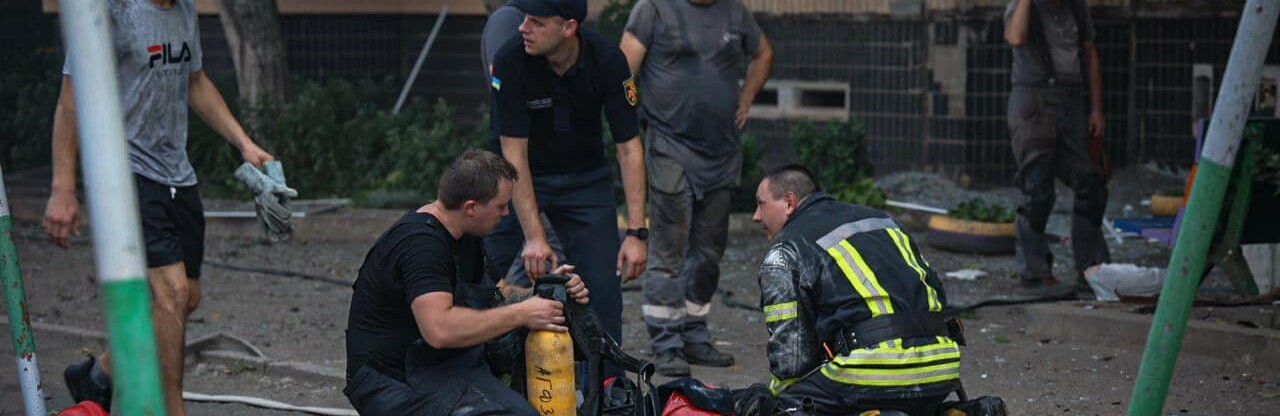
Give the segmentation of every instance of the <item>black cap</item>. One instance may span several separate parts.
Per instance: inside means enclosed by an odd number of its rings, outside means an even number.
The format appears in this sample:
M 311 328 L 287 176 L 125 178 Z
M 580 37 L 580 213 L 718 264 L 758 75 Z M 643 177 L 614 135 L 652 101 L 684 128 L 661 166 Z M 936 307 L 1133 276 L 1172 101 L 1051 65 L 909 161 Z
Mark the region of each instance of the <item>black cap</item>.
M 588 5 L 586 0 L 515 0 L 514 2 L 517 8 L 529 15 L 537 16 L 541 17 L 546 16 L 559 16 L 567 20 L 576 20 L 581 24 L 586 18 Z

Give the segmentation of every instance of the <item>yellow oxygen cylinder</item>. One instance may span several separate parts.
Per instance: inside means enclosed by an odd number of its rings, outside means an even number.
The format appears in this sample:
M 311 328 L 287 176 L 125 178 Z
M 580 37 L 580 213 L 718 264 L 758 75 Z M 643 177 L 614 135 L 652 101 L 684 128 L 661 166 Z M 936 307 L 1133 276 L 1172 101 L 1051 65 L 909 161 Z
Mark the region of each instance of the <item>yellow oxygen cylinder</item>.
M 576 415 L 574 360 L 572 339 L 568 333 L 540 330 L 530 332 L 526 341 L 526 355 L 527 399 L 541 415 Z
M 574 352 L 572 339 L 570 333 L 541 330 L 534 330 L 528 334 L 525 345 L 526 363 L 526 397 L 535 409 L 542 415 L 556 415 L 571 416 L 576 414 L 574 359 Z M 567 300 L 565 285 L 568 281 L 567 277 L 556 275 L 546 275 L 538 278 L 536 291 L 539 296 L 563 302 Z

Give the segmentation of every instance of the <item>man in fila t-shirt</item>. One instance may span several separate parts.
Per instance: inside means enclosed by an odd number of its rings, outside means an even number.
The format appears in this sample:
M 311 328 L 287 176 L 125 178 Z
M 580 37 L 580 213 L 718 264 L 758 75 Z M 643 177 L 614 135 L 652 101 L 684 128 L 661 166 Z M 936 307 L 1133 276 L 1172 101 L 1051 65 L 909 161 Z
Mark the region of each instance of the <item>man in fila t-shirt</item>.
M 230 112 L 220 93 L 203 70 L 201 44 L 193 0 L 108 0 L 125 123 L 129 163 L 136 180 L 146 251 L 148 279 L 153 298 L 153 320 L 168 416 L 182 416 L 183 349 L 186 317 L 199 305 L 204 229 L 203 207 L 197 190 L 197 179 L 186 153 L 189 108 L 239 150 L 244 161 L 257 165 L 274 159 L 251 139 Z M 70 63 L 78 57 L 69 55 L 63 69 L 62 88 L 55 114 L 53 132 L 53 178 L 44 221 L 44 229 L 60 247 L 69 247 L 69 236 L 79 234 L 79 203 L 76 196 L 77 141 L 75 103 L 71 87 L 75 77 Z M 111 395 L 110 358 L 105 354 L 68 367 L 64 375 L 74 401 L 93 400 L 109 410 Z

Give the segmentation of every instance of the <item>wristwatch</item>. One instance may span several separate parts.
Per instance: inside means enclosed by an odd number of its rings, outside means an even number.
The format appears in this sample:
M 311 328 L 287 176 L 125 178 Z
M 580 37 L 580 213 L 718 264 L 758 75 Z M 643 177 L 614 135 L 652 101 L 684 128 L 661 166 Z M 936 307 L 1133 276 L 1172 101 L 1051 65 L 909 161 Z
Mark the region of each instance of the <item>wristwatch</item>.
M 635 237 L 642 241 L 647 239 L 649 235 L 649 230 L 646 228 L 640 227 L 642 228 L 628 229 L 625 231 L 625 235 Z

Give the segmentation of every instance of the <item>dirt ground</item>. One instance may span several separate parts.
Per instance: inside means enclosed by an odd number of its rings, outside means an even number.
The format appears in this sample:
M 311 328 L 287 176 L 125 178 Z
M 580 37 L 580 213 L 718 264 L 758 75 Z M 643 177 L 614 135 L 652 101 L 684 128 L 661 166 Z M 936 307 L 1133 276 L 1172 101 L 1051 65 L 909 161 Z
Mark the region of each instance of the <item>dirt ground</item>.
M 1082 340 L 1041 338 L 1026 334 L 1024 306 L 980 308 L 968 321 L 970 345 L 964 350 L 962 372 L 970 395 L 997 395 L 1005 398 L 1013 415 L 1075 414 L 1116 415 L 1126 412 L 1143 346 L 1103 347 Z M 218 332 L 232 333 L 253 343 L 272 359 L 304 362 L 332 368 L 344 368 L 344 333 L 350 290 L 347 286 L 260 273 L 235 271 L 206 264 L 204 269 L 202 306 L 191 317 L 188 339 Z M 41 236 L 35 223 L 19 223 L 16 229 L 33 321 L 102 330 L 100 293 L 95 281 L 90 247 L 84 239 L 67 251 L 57 248 Z M 1166 403 L 1166 412 L 1211 415 L 1274 415 L 1280 403 L 1280 373 L 1274 369 L 1250 367 L 1228 357 L 1182 355 Z M 235 238 L 209 238 L 206 259 L 211 263 L 289 270 L 351 282 L 371 242 L 324 242 L 295 240 L 276 246 L 259 245 L 254 236 Z M 202 393 L 250 395 L 305 406 L 347 407 L 340 384 L 266 375 L 254 368 L 233 368 L 205 363 L 188 364 L 185 390 Z M 767 362 L 764 358 L 765 331 L 759 311 L 728 307 L 718 299 L 709 318 L 717 346 L 737 357 L 737 365 L 724 369 L 694 367 L 694 376 L 714 384 L 736 388 L 767 380 Z M 1016 286 L 1012 256 L 972 256 L 941 252 L 920 244 L 926 258 L 940 272 L 976 267 L 990 274 L 975 281 L 943 279 L 952 304 L 967 304 L 1012 292 Z M 757 231 L 733 234 L 723 262 L 720 297 L 751 305 L 759 303 L 755 269 L 768 242 Z M 105 347 L 97 341 L 40 331 L 36 337 L 47 402 L 52 410 L 71 405 L 60 375 L 63 367 Z M 1177 180 L 1140 170 L 1128 170 L 1120 183 L 1137 185 L 1113 187 L 1110 211 L 1118 216 L 1126 203 L 1142 210 L 1138 203 L 1152 188 L 1177 184 Z M 638 283 L 625 288 L 624 345 L 633 354 L 648 356 L 646 334 L 640 314 Z M 1113 245 L 1113 260 L 1155 267 L 1168 261 L 1167 247 L 1129 239 L 1122 245 Z M 13 366 L 0 366 L 0 416 L 21 414 L 21 400 Z M 237 405 L 187 403 L 190 415 L 279 415 L 290 414 Z M 1071 199 L 1064 193 L 1051 228 L 1063 228 Z M 1069 253 L 1064 245 L 1056 245 L 1058 272 L 1070 273 Z M 1006 189 L 990 193 L 1016 199 L 1016 192 Z M 10 344 L 6 342 L 0 353 L 12 354 Z M 923 231 L 912 235 L 923 242 Z

